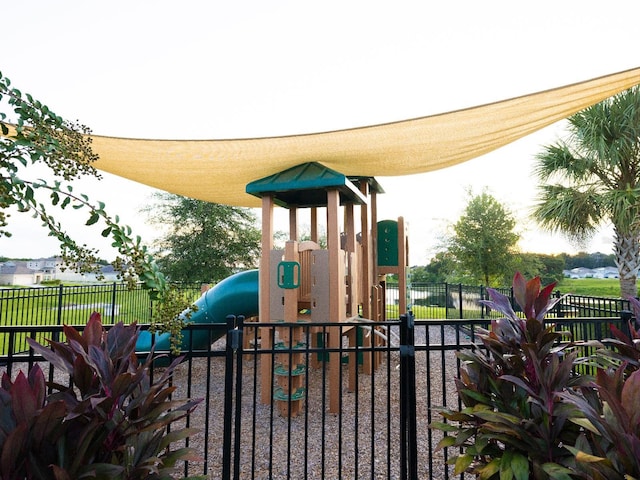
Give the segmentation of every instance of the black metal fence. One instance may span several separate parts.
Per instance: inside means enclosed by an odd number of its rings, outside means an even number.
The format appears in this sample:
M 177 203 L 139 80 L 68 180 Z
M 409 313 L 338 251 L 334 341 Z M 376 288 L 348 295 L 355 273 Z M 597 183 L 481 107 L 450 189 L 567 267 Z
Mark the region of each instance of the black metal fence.
M 476 329 L 487 327 L 489 319 L 415 320 L 403 315 L 399 321 L 313 324 L 263 323 L 245 323 L 242 317 L 229 317 L 226 325 L 192 325 L 188 328 L 209 331 L 210 345 L 184 349 L 185 359 L 175 374 L 176 397 L 205 398 L 188 422 L 202 431 L 189 439 L 189 444 L 200 453 L 202 460 L 185 465 L 185 475 L 207 474 L 211 479 L 453 479 L 452 469 L 447 463 L 449 451 L 436 449 L 442 434 L 428 427 L 438 416 L 435 409 L 440 406 L 460 406 L 454 383 L 461 366 L 455 352 L 477 346 Z M 608 337 L 610 323 L 624 329 L 625 321 L 618 318 L 566 318 L 555 320 L 559 329 L 571 329 L 576 336 Z M 40 359 L 30 352 L 0 355 L 0 368 L 14 377 L 19 367 L 24 370 Z M 0 332 L 12 342 L 18 331 L 35 338 L 41 334 L 51 336 L 60 331 L 59 326 L 0 326 Z M 298 376 L 298 388 L 292 400 L 280 394 L 282 385 L 292 381 Z M 297 366 L 278 378 L 279 363 Z M 283 347 L 282 338 L 297 338 L 292 347 Z M 262 345 L 265 338 L 274 338 L 273 349 Z M 50 365 L 45 365 L 45 375 L 57 376 Z M 275 376 L 264 380 L 265 365 Z M 327 341 L 331 336 L 341 339 L 338 343 Z
M 86 324 L 92 312 L 99 312 L 105 325 L 121 322 L 128 324 L 134 322 L 149 323 L 155 305 L 149 295 L 148 291 L 139 286 L 132 290 L 124 283 L 115 283 L 72 286 L 57 286 L 34 288 L 0 288 L 0 326 L 50 326 L 66 324 L 80 326 Z M 9 340 L 6 332 L 0 331 L 0 354 L 16 353 L 26 350 L 26 330 L 12 329 L 13 339 Z M 184 294 L 195 301 L 201 294 L 199 285 L 180 284 L 175 286 L 186 293 Z M 40 340 L 41 333 L 36 335 Z
M 409 304 L 413 309 L 417 318 L 441 318 L 456 319 L 497 318 L 500 314 L 496 312 L 492 312 L 479 301 L 488 299 L 486 287 L 443 283 L 412 283 L 408 290 Z M 550 315 L 557 317 L 609 317 L 618 316 L 620 312 L 630 310 L 629 301 L 621 299 L 563 294 L 558 290 L 553 294 L 561 300 Z M 397 284 L 386 284 L 386 291 L 387 311 L 392 314 L 398 311 L 391 308 L 399 304 L 399 294 Z M 512 288 L 496 288 L 499 292 L 511 298 L 513 307 L 517 311 L 517 306 L 514 300 Z
M 75 286 L 58 286 L 35 288 L 0 288 L 0 325 L 83 325 L 94 310 L 100 312 L 105 324 L 121 321 L 128 324 L 134 321 L 148 323 L 154 306 L 147 292 L 139 286 L 131 291 L 124 283 L 115 283 Z M 486 287 L 441 283 L 413 283 L 408 290 L 409 303 L 418 319 L 458 319 L 495 318 L 498 314 L 490 311 L 479 302 L 487 298 Z M 566 295 L 551 314 L 560 317 L 590 317 L 617 316 L 621 311 L 630 309 L 628 300 L 606 298 Z M 387 318 L 398 319 L 397 307 L 399 296 L 397 285 L 386 284 Z M 200 294 L 200 285 L 190 284 L 175 285 L 195 300 Z M 513 299 L 511 288 L 502 288 L 498 291 Z

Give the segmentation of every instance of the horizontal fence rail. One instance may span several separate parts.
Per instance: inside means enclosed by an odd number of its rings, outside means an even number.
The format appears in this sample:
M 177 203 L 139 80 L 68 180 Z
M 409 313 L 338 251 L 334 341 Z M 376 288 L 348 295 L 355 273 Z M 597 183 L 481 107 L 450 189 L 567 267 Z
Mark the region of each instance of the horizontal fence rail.
M 186 442 L 199 453 L 201 459 L 184 465 L 184 475 L 207 475 L 212 479 L 394 479 L 398 478 L 453 479 L 453 467 L 447 463 L 452 451 L 436 448 L 443 434 L 428 427 L 431 422 L 441 420 L 436 409 L 446 406 L 456 408 L 460 406 L 455 384 L 461 365 L 455 352 L 480 346 L 478 332 L 490 327 L 490 319 L 408 320 L 404 315 L 401 321 L 320 323 L 251 323 L 242 318 L 228 317 L 227 324 L 189 325 L 191 343 L 183 349 L 184 358 L 173 379 L 176 399 L 201 398 L 205 399 L 188 419 L 188 425 L 201 430 Z M 24 347 L 14 348 L 12 344 L 27 336 L 45 343 L 47 338 L 60 338 L 63 330 L 59 325 L 44 326 L 0 326 L 0 333 L 10 345 L 6 353 L 0 355 L 0 373 L 5 371 L 12 377 L 39 362 L 48 378 L 64 384 L 62 374 Z M 626 318 L 560 318 L 551 320 L 558 330 L 569 330 L 575 340 L 600 339 L 610 337 L 610 324 L 626 329 Z M 295 395 L 286 395 L 286 388 L 296 381 Z M 161 372 L 163 364 L 157 363 L 152 368 Z M 265 379 L 265 372 L 273 372 L 273 377 Z

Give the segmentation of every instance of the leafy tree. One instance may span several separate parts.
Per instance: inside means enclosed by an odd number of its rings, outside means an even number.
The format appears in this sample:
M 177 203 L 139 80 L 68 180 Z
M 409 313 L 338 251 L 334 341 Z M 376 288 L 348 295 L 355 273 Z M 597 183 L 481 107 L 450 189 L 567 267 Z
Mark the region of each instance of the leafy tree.
M 176 290 L 168 286 L 164 276 L 139 236 L 134 237 L 129 226 L 120 224 L 119 217 L 107 214 L 104 202 L 92 202 L 87 195 L 74 190 L 72 182 L 86 175 L 101 179 L 93 164 L 98 158 L 91 148 L 90 128 L 76 122 L 70 122 L 57 115 L 47 106 L 29 94 L 25 94 L 11 86 L 11 81 L 0 73 L 0 167 L 0 236 L 10 237 L 8 208 L 14 207 L 21 213 L 30 213 L 41 221 L 48 234 L 59 241 L 64 265 L 82 273 L 100 273 L 100 260 L 96 249 L 78 243 L 51 212 L 50 208 L 62 210 L 70 209 L 87 211 L 86 226 L 99 226 L 102 236 L 110 238 L 119 255 L 112 264 L 123 280 L 132 288 L 140 281 L 162 308 L 155 308 L 151 322 L 154 329 L 171 332 L 173 343 L 178 344 L 186 316 L 179 314 L 189 306 Z M 29 168 L 37 165 L 47 167 L 51 180 L 29 179 Z
M 146 287 L 159 295 L 166 287 L 165 280 L 139 237 L 133 237 L 131 228 L 120 224 L 117 216 L 113 217 L 107 213 L 103 202 L 91 202 L 86 194 L 75 192 L 72 183 L 83 176 L 101 177 L 92 165 L 98 157 L 91 149 L 90 129 L 82 124 L 62 119 L 41 102 L 11 86 L 11 81 L 0 73 L 0 161 L 0 236 L 10 237 L 8 208 L 16 207 L 19 212 L 30 213 L 41 220 L 48 233 L 59 241 L 64 264 L 84 273 L 92 272 L 99 273 L 99 260 L 96 249 L 77 243 L 60 222 L 50 211 L 50 207 L 61 209 L 84 209 L 87 213 L 86 226 L 99 225 L 102 237 L 110 237 L 119 254 L 114 263 L 122 278 L 132 285 L 141 279 Z M 36 164 L 48 167 L 52 180 L 29 180 L 28 169 Z
M 515 259 L 515 268 L 528 278 L 540 277 L 541 281 L 546 284 L 559 282 L 564 277 L 563 272 L 565 263 L 563 255 L 552 255 L 522 252 Z
M 416 266 L 411 268 L 411 278 L 412 282 L 421 283 L 443 283 L 449 281 L 451 275 L 455 269 L 454 260 L 448 252 L 438 252 L 431 260 L 427 266 Z
M 615 265 L 615 254 L 605 254 L 598 252 L 593 253 L 579 252 L 575 255 L 563 254 L 565 261 L 565 269 L 572 269 L 578 267 L 591 268 L 595 268 Z
M 640 143 L 640 89 L 635 87 L 588 108 L 569 118 L 568 138 L 545 147 L 537 157 L 535 171 L 540 181 L 539 203 L 535 206 L 534 217 L 543 227 L 553 231 L 559 231 L 575 241 L 581 242 L 591 237 L 603 223 L 609 222 L 613 225 L 615 262 L 620 274 L 621 296 L 637 296 L 637 276 L 640 265 Z
M 450 237 L 448 251 L 463 272 L 471 276 L 473 281 L 489 286 L 493 284 L 504 284 L 514 270 L 514 254 L 519 235 L 514 232 L 515 221 L 511 213 L 490 194 L 485 192 L 471 197 L 463 214 L 453 227 L 454 234 Z
M 564 278 L 563 270 L 565 269 L 565 261 L 563 255 L 554 255 L 536 254 L 541 265 L 541 268 L 538 275 L 540 276 L 541 280 L 544 284 L 557 283 Z
M 216 204 L 168 193 L 158 193 L 153 196 L 160 202 L 145 209 L 152 223 L 167 226 L 170 230 L 156 243 L 159 249 L 158 263 L 171 281 L 208 283 L 218 281 L 241 269 L 254 268 L 257 264 L 260 251 L 261 232 L 257 226 L 255 214 L 249 209 Z

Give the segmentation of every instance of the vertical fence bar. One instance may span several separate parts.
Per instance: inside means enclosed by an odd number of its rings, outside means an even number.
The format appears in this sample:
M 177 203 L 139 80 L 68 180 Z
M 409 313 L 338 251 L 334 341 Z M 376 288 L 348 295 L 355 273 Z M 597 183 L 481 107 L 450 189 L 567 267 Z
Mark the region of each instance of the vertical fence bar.
M 400 479 L 417 480 L 417 438 L 416 407 L 415 360 L 414 335 L 414 324 L 413 313 L 409 313 L 400 315 L 400 438 L 401 443 L 400 448 L 401 459 L 400 470 Z
M 233 375 L 235 349 L 234 348 L 235 327 L 236 317 L 232 315 L 226 316 L 227 335 L 227 339 L 225 363 L 225 382 L 224 405 L 223 445 L 222 474 L 222 480 L 231 480 L 232 431 L 233 395 L 234 373 Z
M 235 415 L 234 436 L 235 441 L 234 446 L 234 479 L 240 479 L 241 443 L 241 421 L 242 399 L 243 351 L 243 330 L 245 317 L 241 315 L 237 317 L 236 327 L 233 331 L 233 347 L 236 357 L 236 373 L 235 408 L 234 417 Z
M 62 319 L 63 303 L 64 287 L 61 283 L 59 286 L 57 300 L 58 298 L 56 325 L 60 326 L 63 323 Z M 60 333 L 56 331 L 53 336 L 53 341 L 60 341 Z
M 117 286 L 116 282 L 113 282 L 111 300 L 111 324 L 115 326 L 116 299 Z

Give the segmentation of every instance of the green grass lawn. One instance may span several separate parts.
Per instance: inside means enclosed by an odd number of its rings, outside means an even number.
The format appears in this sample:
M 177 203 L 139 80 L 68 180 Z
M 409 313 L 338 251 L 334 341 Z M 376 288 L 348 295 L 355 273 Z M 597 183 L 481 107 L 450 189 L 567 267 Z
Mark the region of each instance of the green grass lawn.
M 577 279 L 563 278 L 555 288 L 563 294 L 570 294 L 586 296 L 614 298 L 620 298 L 620 288 L 618 279 L 603 279 L 593 278 Z

